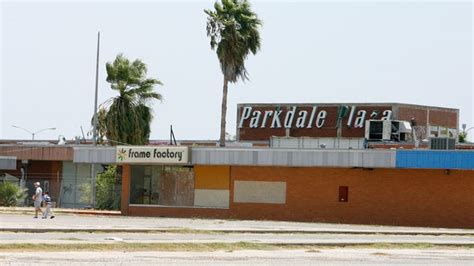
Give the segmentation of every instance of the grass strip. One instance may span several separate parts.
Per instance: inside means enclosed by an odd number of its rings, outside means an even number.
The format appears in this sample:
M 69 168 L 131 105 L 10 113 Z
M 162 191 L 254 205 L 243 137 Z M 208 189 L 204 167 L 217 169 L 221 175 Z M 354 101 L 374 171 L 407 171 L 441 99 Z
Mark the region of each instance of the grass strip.
M 142 251 L 177 251 L 200 252 L 223 251 L 252 250 L 281 250 L 300 249 L 312 251 L 317 251 L 317 249 L 343 248 L 378 249 L 432 249 L 436 248 L 453 249 L 474 249 L 474 245 L 470 244 L 462 245 L 442 245 L 422 243 L 394 243 L 358 244 L 325 244 L 317 245 L 313 244 L 309 245 L 281 244 L 269 244 L 245 242 L 227 243 L 221 243 L 218 242 L 214 243 L 127 243 L 95 244 L 82 243 L 60 244 L 35 244 L 31 243 L 11 244 L 0 244 L 0 251 L 19 252 L 29 252 L 33 251 L 48 252 L 55 252 L 64 251 L 68 252 L 77 251 L 121 251 L 125 252 Z
M 61 240 L 76 241 L 84 241 L 86 240 L 74 237 L 68 237 L 66 238 L 60 238 L 57 240 Z

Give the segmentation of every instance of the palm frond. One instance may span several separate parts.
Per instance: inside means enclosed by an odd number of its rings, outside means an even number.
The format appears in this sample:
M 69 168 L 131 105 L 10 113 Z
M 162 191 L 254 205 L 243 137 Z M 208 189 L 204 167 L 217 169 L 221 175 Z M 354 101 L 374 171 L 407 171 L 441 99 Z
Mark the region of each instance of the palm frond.
M 258 29 L 262 24 L 258 17 L 251 9 L 249 2 L 246 0 L 241 1 L 237 0 L 221 0 L 221 3 L 217 2 L 214 5 L 214 10 L 203 10 L 208 15 L 206 28 L 207 34 L 210 39 L 210 43 L 211 49 L 215 49 L 220 63 L 223 75 L 231 82 L 236 82 L 239 78 L 245 81 L 249 77 L 245 65 L 245 60 L 250 53 L 256 54 L 261 45 L 260 35 Z
M 162 85 L 162 82 L 157 79 L 151 78 L 147 78 L 147 65 L 138 59 L 132 62 L 121 54 L 118 54 L 114 61 L 106 63 L 107 77 L 107 81 L 111 84 L 111 88 L 118 91 L 119 95 L 106 100 L 101 106 L 105 113 L 101 113 L 100 117 L 102 125 L 106 129 L 102 131 L 112 143 L 128 143 L 134 145 L 139 145 L 148 143 L 150 132 L 150 124 L 153 118 L 152 109 L 147 105 L 153 100 L 162 100 L 162 95 L 154 91 L 155 85 Z

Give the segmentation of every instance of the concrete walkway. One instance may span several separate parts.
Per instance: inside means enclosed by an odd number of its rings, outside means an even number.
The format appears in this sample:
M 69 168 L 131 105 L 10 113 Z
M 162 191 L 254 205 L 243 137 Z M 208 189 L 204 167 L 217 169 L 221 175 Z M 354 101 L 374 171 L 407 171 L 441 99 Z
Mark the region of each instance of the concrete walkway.
M 130 233 L 163 232 L 180 232 L 184 233 L 188 230 L 194 233 L 201 231 L 212 231 L 218 233 L 273 233 L 277 234 L 292 233 L 317 234 L 388 234 L 411 235 L 447 235 L 474 236 L 474 229 L 454 229 L 386 226 L 313 223 L 270 221 L 204 219 L 182 218 L 147 217 L 134 217 L 110 215 L 88 215 L 56 211 L 56 219 L 34 219 L 32 209 L 26 214 L 14 213 L 0 210 L 0 232 L 92 232 L 96 231 L 107 232 L 126 232 Z
M 276 234 L 272 233 L 195 233 L 134 233 L 112 232 L 91 233 L 87 232 L 73 232 L 69 233 L 59 232 L 33 233 L 11 232 L 0 232 L 0 244 L 14 244 L 31 243 L 30 239 L 34 239 L 34 244 L 104 244 L 127 243 L 158 244 L 175 244 L 190 243 L 194 244 L 215 243 L 248 243 L 278 245 L 323 245 L 328 246 L 351 245 L 386 244 L 425 244 L 449 246 L 474 246 L 474 236 L 460 236 L 442 235 L 438 236 L 426 235 L 399 235 L 361 234 L 308 234 L 280 233 Z

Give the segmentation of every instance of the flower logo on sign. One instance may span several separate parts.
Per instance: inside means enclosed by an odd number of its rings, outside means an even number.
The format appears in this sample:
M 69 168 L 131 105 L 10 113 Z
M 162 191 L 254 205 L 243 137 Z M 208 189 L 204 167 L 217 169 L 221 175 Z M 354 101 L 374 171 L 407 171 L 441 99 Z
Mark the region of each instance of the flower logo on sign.
M 120 161 L 123 161 L 124 160 L 127 153 L 125 149 L 123 149 L 123 148 L 119 150 L 117 156 Z

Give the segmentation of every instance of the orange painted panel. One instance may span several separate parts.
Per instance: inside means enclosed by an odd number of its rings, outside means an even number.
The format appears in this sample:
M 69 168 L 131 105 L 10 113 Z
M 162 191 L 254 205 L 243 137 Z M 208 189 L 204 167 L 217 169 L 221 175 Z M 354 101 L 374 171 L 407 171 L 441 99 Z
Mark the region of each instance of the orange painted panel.
M 197 165 L 194 167 L 195 175 L 195 189 L 229 189 L 230 177 L 230 166 L 205 166 Z

